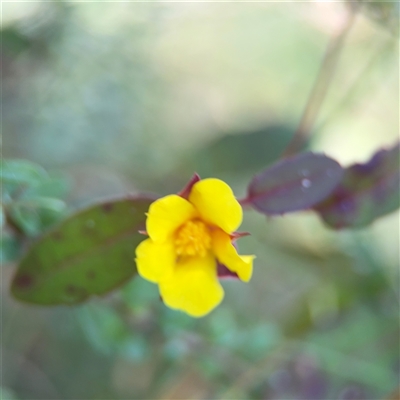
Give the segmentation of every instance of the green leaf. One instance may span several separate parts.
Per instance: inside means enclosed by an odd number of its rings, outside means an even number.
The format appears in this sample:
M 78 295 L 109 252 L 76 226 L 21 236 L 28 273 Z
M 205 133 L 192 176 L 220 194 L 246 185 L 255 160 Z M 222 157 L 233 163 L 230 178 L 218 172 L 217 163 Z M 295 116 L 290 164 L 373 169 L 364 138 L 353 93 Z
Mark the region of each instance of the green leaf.
M 37 199 L 17 201 L 9 207 L 9 216 L 16 225 L 24 231 L 24 233 L 30 236 L 36 236 L 43 232 L 47 228 L 56 222 L 61 219 L 66 208 L 66 206 L 64 202 L 58 199 L 50 198 L 35 198 Z
M 35 236 L 41 233 L 40 224 L 40 219 L 38 213 L 35 208 L 27 207 L 18 203 L 14 203 L 16 204 L 12 204 L 9 210 L 9 217 L 23 232 L 29 236 Z
M 12 292 L 15 298 L 26 302 L 46 305 L 69 304 L 76 304 L 84 301 L 92 295 L 102 295 L 107 293 L 126 282 L 136 274 L 134 259 L 135 247 L 145 238 L 137 232 L 145 227 L 145 213 L 153 200 L 146 198 L 125 198 L 97 204 L 74 215 L 65 220 L 60 226 L 44 235 L 39 241 L 34 244 L 22 260 L 12 283 Z
M 400 144 L 390 149 L 377 152 L 366 164 L 355 164 L 345 169 L 344 175 L 341 182 L 330 196 L 322 202 L 314 207 L 327 225 L 336 229 L 347 228 L 361 228 L 371 223 L 376 219 L 397 209 L 400 205 L 399 186 L 400 175 L 399 162 Z
M 340 181 L 343 174 L 343 170 L 339 164 L 334 160 L 322 154 L 304 153 L 291 158 L 281 160 L 255 176 L 249 185 L 247 198 L 243 202 L 251 205 L 259 211 L 268 215 L 279 214 L 310 208 L 325 198 L 333 191 Z
M 49 176 L 48 178 L 29 187 L 21 194 L 21 199 L 30 199 L 38 197 L 48 197 L 46 198 L 55 197 L 62 197 L 67 194 L 69 187 L 69 182 L 62 176 Z
M 66 207 L 65 203 L 55 197 L 64 195 L 68 189 L 68 183 L 64 177 L 60 176 L 50 176 L 41 167 L 24 160 L 2 160 L 1 167 L 1 177 L 2 201 L 6 208 L 6 213 L 10 220 L 24 232 L 27 236 L 37 236 L 60 219 L 64 214 Z
M 31 39 L 27 37 L 21 33 L 16 29 L 12 27 L 7 27 L 3 29 L 2 28 L 1 33 L 3 47 L 7 52 L 7 49 L 10 53 L 17 54 L 26 50 L 30 48 L 32 44 Z
M 17 239 L 12 235 L 8 233 L 3 231 L 0 237 L 0 264 L 3 264 L 9 262 L 15 261 L 18 257 L 20 253 L 21 249 L 21 245 Z
M 13 159 L 11 160 L 1 160 L 0 169 L 0 180 L 5 183 L 24 184 L 32 184 L 40 182 L 48 176 L 46 172 L 43 168 L 36 164 L 30 162 L 26 160 L 21 160 Z
M 60 197 L 64 196 L 68 191 L 70 185 L 66 177 L 60 174 L 48 174 L 42 167 L 25 160 L 2 160 L 0 174 L 2 194 L 2 202 L 7 205 L 12 204 L 18 200 L 28 200 L 45 197 L 45 198 Z

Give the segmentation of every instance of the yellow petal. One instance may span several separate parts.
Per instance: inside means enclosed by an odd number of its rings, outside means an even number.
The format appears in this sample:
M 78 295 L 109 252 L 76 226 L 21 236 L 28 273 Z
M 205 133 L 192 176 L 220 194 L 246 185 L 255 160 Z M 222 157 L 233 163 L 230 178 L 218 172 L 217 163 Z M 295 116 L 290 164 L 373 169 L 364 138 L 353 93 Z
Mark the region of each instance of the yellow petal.
M 222 300 L 224 296 L 223 290 L 218 280 L 216 270 L 216 260 L 211 254 L 204 257 L 189 257 L 179 263 L 176 267 L 173 274 L 159 283 L 160 293 L 165 304 L 171 308 L 181 310 L 194 317 L 200 317 L 205 315 L 217 306 Z
M 169 195 L 157 200 L 150 205 L 149 211 L 147 216 L 146 227 L 147 232 L 152 240 L 156 242 L 163 242 L 169 238 L 179 226 L 188 220 L 194 218 L 197 214 L 195 208 L 185 199 L 177 195 Z
M 253 260 L 256 256 L 250 255 L 242 256 L 238 254 L 235 247 L 234 247 L 228 234 L 218 229 L 217 229 L 212 232 L 212 249 L 219 262 L 227 267 L 231 271 L 236 273 L 241 280 L 247 282 L 251 279 L 253 268 Z
M 173 244 L 170 240 L 163 243 L 156 243 L 151 240 L 153 239 L 146 239 L 140 243 L 136 249 L 136 262 L 139 275 L 148 280 L 157 283 L 159 280 L 164 278 L 171 274 L 175 265 L 176 257 Z
M 228 233 L 235 231 L 240 225 L 242 221 L 242 208 L 236 199 L 230 187 L 224 182 L 214 178 L 202 180 L 193 185 L 193 187 L 189 196 L 189 200 L 196 208 L 200 214 L 200 215 L 206 222 L 219 227 Z

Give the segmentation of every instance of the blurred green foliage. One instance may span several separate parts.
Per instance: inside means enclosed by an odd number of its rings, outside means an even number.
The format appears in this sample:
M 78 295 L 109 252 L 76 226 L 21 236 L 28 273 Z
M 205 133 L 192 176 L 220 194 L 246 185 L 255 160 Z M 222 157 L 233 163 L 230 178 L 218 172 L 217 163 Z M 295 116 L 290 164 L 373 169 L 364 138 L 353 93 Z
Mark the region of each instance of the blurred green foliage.
M 20 253 L 20 247 L 26 238 L 37 236 L 65 216 L 66 204 L 58 197 L 64 197 L 68 189 L 68 181 L 63 175 L 50 175 L 39 165 L 23 160 L 12 160 L 2 159 L 0 167 L 0 180 L 2 197 L 1 204 L 1 222 L 2 230 L 1 263 L 15 260 Z
M 5 213 L 7 219 L 25 234 L 29 236 L 36 236 L 61 218 L 65 214 L 66 204 L 58 198 L 64 196 L 68 189 L 67 183 L 64 177 L 60 176 L 53 176 L 49 175 L 39 166 L 23 160 L 1 160 L 1 180 L 3 212 Z
M 330 232 L 311 212 L 266 219 L 251 211 L 246 212 L 242 229 L 253 234 L 241 240 L 242 252 L 257 255 L 254 277 L 248 285 L 225 280 L 226 300 L 213 313 L 199 321 L 168 309 L 161 303 L 155 286 L 139 278 L 129 282 L 122 289 L 81 306 L 46 308 L 21 304 L 12 298 L 9 290 L 21 249 L 69 212 L 107 197 L 149 191 L 164 194 L 178 192 L 194 172 L 227 180 L 241 198 L 252 174 L 280 157 L 297 124 L 330 37 L 338 32 L 348 9 L 341 3 L 258 4 L 156 3 L 15 3 L 3 3 L 3 26 L 2 71 L 3 75 L 2 254 L 2 364 L 2 397 L 12 399 L 304 399 L 395 399 L 399 368 L 398 283 L 399 238 L 398 213 L 386 216 L 358 232 Z M 325 152 L 345 166 L 367 160 L 377 149 L 388 146 L 398 138 L 398 39 L 367 18 L 360 13 L 349 36 L 333 82 L 307 148 Z M 389 8 L 389 16 L 399 5 L 372 3 L 365 7 Z M 391 25 L 394 18 L 380 19 L 380 25 Z M 51 261 L 50 250 L 42 256 Z
M 379 0 L 372 2 L 367 1 L 363 0 L 357 0 L 361 7 L 361 10 L 366 13 L 367 16 L 378 23 L 383 27 L 389 30 L 394 34 L 399 34 L 400 9 L 399 2 L 393 1 L 389 1 Z

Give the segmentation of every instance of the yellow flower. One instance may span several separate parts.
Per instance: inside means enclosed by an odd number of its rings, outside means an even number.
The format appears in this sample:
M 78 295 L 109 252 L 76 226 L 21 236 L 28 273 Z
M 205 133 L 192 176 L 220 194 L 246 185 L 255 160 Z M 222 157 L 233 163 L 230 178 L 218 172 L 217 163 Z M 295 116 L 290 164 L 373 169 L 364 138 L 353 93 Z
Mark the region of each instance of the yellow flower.
M 197 179 L 180 195 L 169 195 L 152 202 L 147 215 L 146 228 L 149 238 L 143 241 L 136 249 L 136 261 L 139 274 L 144 278 L 159 285 L 160 294 L 165 304 L 171 308 L 183 311 L 194 317 L 201 317 L 208 313 L 220 303 L 225 295 L 218 279 L 218 267 L 224 266 L 241 280 L 246 282 L 250 280 L 252 273 L 253 256 L 239 256 L 231 240 L 241 235 L 233 233 L 242 222 L 242 209 L 229 186 L 221 180 L 211 178 L 202 180 Z

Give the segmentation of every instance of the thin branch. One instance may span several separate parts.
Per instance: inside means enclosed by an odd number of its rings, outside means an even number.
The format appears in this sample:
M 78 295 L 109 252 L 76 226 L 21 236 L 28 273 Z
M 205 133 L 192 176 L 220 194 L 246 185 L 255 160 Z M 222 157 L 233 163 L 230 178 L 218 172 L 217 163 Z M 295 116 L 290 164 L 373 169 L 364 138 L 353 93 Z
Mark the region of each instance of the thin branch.
M 335 69 L 346 38 L 355 20 L 356 11 L 353 7 L 349 12 L 347 20 L 339 33 L 332 37 L 329 43 L 317 77 L 309 97 L 298 127 L 292 139 L 284 152 L 284 157 L 290 156 L 298 152 L 305 144 L 312 130 L 324 99 L 326 95 L 334 74 Z
M 330 123 L 332 119 L 337 117 L 337 116 L 344 108 L 348 107 L 351 99 L 356 93 L 356 92 L 359 87 L 360 83 L 364 83 L 373 66 L 380 60 L 382 60 L 382 56 L 386 54 L 390 50 L 391 50 L 398 45 L 397 41 L 390 41 L 385 44 L 379 43 L 376 50 L 368 61 L 365 66 L 349 86 L 344 95 L 333 109 L 329 114 L 323 121 L 319 123 L 315 130 L 320 132 L 324 127 Z M 371 90 L 371 87 L 368 88 Z

